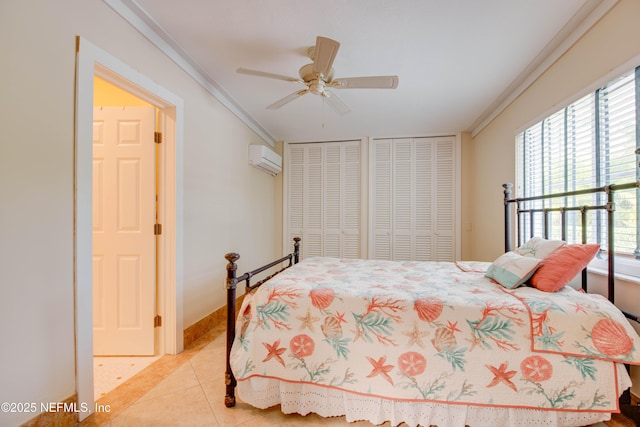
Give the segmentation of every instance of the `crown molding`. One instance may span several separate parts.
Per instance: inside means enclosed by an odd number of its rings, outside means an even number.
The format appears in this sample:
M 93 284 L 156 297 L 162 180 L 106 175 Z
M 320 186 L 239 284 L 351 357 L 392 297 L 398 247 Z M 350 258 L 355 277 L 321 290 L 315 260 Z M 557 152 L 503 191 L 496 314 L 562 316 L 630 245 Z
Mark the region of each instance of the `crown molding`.
M 545 47 L 512 83 L 502 93 L 476 120 L 471 126 L 472 132 L 472 138 L 476 136 L 513 102 L 520 95 L 526 90 L 563 55 L 608 12 L 617 4 L 620 0 L 588 0 L 562 29 Z
M 219 84 L 156 22 L 148 13 L 133 0 L 102 0 L 111 8 L 152 43 L 214 97 L 271 146 L 275 147 L 276 139 L 267 131 Z

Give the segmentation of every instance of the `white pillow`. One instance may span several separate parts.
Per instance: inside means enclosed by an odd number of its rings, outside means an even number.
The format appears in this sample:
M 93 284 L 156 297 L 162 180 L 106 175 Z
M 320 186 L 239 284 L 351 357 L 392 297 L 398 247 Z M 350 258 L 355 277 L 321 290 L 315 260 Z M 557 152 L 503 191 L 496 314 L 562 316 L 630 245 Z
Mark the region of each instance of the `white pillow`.
M 530 278 L 539 266 L 542 260 L 534 257 L 527 256 L 523 256 L 513 251 L 504 254 L 497 258 L 488 268 L 485 276 L 494 280 L 506 288 L 511 289 L 518 287 Z
M 516 253 L 523 256 L 543 259 L 550 255 L 552 252 L 566 244 L 563 240 L 548 240 L 537 236 L 533 237 L 524 244 L 515 250 Z

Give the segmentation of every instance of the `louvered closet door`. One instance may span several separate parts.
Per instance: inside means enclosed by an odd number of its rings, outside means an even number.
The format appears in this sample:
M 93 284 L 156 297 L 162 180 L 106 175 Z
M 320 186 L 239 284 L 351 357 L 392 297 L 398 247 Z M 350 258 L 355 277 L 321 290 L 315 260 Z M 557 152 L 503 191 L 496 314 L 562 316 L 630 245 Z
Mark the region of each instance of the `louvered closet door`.
M 433 199 L 437 208 L 434 212 L 435 218 L 433 223 L 434 233 L 432 241 L 435 251 L 432 258 L 436 261 L 455 261 L 455 225 L 456 193 L 455 156 L 455 138 L 437 138 L 433 143 L 435 165 L 433 179 Z
M 453 260 L 455 256 L 455 141 L 454 136 L 444 138 L 415 138 L 374 140 L 372 145 L 371 198 L 371 219 L 372 223 L 371 256 L 377 259 L 410 260 Z
M 297 236 L 302 237 L 302 257 L 321 256 L 348 258 L 361 258 L 361 156 L 360 141 L 343 142 L 300 144 L 288 144 L 288 149 L 286 178 L 288 203 L 287 209 L 288 241 Z
M 433 202 L 437 187 L 436 183 L 437 179 L 437 171 L 434 173 L 433 165 L 439 163 L 437 153 L 434 153 L 434 144 L 427 139 L 417 139 L 414 145 L 414 161 L 415 165 L 413 205 L 415 219 L 413 233 L 413 239 L 414 259 L 424 261 L 437 260 L 440 254 L 434 250 L 433 240 L 435 223 L 434 218 L 434 210 L 439 204 Z
M 305 196 L 304 200 L 303 235 L 303 241 L 304 257 L 323 256 L 323 163 L 323 147 L 317 145 L 305 145 L 305 152 L 304 175 L 304 187 Z
M 341 253 L 341 244 L 342 224 L 343 198 L 341 189 L 343 180 L 341 166 L 341 146 L 337 144 L 329 143 L 322 146 L 324 153 L 323 196 L 324 194 L 323 213 L 324 225 L 323 230 L 322 255 L 332 257 L 340 257 Z
M 393 155 L 394 161 L 393 165 L 392 184 L 393 191 L 392 204 L 393 231 L 392 232 L 392 258 L 396 260 L 410 260 L 415 258 L 414 253 L 414 220 L 415 210 L 414 206 L 415 194 L 415 189 L 413 184 L 415 174 L 413 156 L 414 143 L 412 139 L 402 139 L 393 141 Z
M 361 145 L 359 141 L 342 144 L 342 173 L 344 183 L 341 188 L 342 194 L 343 204 L 341 246 L 341 257 L 346 258 L 362 258 L 361 237 L 361 222 L 362 209 L 361 202 L 362 198 L 361 177 Z
M 370 176 L 372 180 L 370 184 L 372 195 L 371 224 L 372 236 L 369 237 L 372 244 L 372 249 L 370 252 L 370 258 L 388 260 L 392 259 L 392 188 L 393 154 L 392 156 L 393 140 L 375 140 L 372 147 L 372 172 Z

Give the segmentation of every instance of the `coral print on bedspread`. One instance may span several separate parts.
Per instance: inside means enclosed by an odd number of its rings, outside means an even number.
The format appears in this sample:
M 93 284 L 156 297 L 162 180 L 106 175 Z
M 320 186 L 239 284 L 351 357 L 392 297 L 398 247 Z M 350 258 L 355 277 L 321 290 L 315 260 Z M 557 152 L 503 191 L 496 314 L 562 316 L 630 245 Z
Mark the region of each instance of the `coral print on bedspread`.
M 307 383 L 357 394 L 394 400 L 576 411 L 584 410 L 609 412 L 617 410 L 619 392 L 615 380 L 619 362 L 639 364 L 639 338 L 610 303 L 601 297 L 570 291 L 548 294 L 529 288 L 506 289 L 483 276 L 487 265 L 475 264 L 399 262 L 310 258 L 278 275 L 244 299 L 231 358 L 233 371 L 239 382 L 256 376 L 297 383 Z

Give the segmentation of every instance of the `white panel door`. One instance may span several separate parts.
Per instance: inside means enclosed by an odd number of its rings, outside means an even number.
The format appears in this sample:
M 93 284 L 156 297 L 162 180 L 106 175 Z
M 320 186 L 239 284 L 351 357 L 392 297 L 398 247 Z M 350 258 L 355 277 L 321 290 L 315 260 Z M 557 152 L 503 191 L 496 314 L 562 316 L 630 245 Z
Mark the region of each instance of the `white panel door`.
M 156 238 L 154 233 L 155 215 L 155 109 L 151 107 L 95 107 L 94 112 L 93 175 L 93 259 L 94 355 L 154 355 L 154 328 L 156 277 Z

